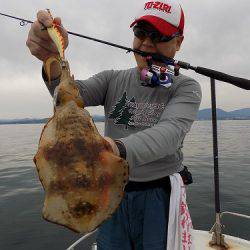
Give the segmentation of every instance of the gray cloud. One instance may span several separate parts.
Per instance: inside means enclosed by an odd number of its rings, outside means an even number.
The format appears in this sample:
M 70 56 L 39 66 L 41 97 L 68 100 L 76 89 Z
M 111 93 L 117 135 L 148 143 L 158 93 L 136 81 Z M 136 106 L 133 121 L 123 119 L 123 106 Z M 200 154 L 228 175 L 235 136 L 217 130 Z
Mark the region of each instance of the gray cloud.
M 250 4 L 249 0 L 240 0 L 236 1 L 228 0 L 205 0 L 201 1 L 193 0 L 181 1 L 186 17 L 185 39 L 181 50 L 175 58 L 197 65 L 211 68 L 242 77 L 250 78 L 249 66 L 250 62 L 250 39 L 249 30 L 250 18 L 249 14 Z M 1 27 L 0 66 L 0 118 L 33 117 L 40 117 L 51 115 L 52 109 L 52 102 L 47 90 L 42 81 L 40 73 L 41 69 L 41 63 L 31 56 L 25 44 L 30 26 L 20 27 L 18 21 L 0 17 Z M 137 14 L 136 8 L 145 1 L 140 0 L 114 1 L 109 0 L 93 1 L 48 1 L 28 0 L 21 4 L 18 0 L 5 1 L 0 0 L 1 6 L 1 11 L 35 21 L 37 11 L 41 9 L 50 8 L 54 16 L 60 16 L 65 27 L 69 30 L 127 46 L 131 46 L 133 37 L 129 25 Z M 104 69 L 131 67 L 135 65 L 132 54 L 127 55 L 124 51 L 75 37 L 70 37 L 70 44 L 67 50 L 66 55 L 70 63 L 72 73 L 79 79 L 84 79 Z M 224 83 L 218 83 L 218 107 L 228 110 L 244 107 L 249 107 L 249 93 Z M 201 108 L 210 107 L 210 92 L 209 79 L 189 71 L 183 73 L 193 77 L 201 83 L 203 92 L 203 100 Z M 92 107 L 91 111 L 95 113 L 102 113 L 102 109 Z

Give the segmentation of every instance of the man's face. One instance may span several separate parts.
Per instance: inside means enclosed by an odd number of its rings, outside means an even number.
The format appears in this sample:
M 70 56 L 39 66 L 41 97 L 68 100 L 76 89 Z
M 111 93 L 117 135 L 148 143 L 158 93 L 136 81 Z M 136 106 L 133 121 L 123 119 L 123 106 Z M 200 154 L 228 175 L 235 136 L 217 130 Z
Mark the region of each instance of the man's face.
M 174 58 L 176 52 L 180 50 L 181 44 L 183 40 L 183 36 L 178 36 L 167 42 L 165 42 L 153 43 L 151 39 L 148 36 L 144 39 L 139 39 L 139 38 L 135 36 L 134 39 L 133 44 L 133 48 L 136 49 L 143 51 L 143 52 L 156 53 L 163 55 L 170 58 Z M 137 64 L 138 68 L 140 71 L 144 68 L 148 67 L 146 60 L 147 59 L 143 57 L 138 54 L 135 53 L 135 57 Z M 147 23 L 143 23 L 139 25 L 143 27 L 143 29 L 144 29 L 148 31 L 157 31 L 154 27 Z M 152 62 L 156 65 L 157 65 L 161 66 L 162 64 L 158 62 Z

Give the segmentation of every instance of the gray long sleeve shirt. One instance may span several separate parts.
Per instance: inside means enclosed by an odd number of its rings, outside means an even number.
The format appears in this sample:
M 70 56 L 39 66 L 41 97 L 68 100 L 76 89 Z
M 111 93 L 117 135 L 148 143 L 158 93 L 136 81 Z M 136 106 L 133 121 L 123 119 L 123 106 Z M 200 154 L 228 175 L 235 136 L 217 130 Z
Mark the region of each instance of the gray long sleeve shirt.
M 136 67 L 126 70 L 114 70 L 104 71 L 91 77 L 86 80 L 76 81 L 86 106 L 94 106 L 103 105 L 105 112 L 105 135 L 115 139 L 120 139 L 126 147 L 128 161 L 130 170 L 129 178 L 133 181 L 147 181 L 156 179 L 173 174 L 182 170 L 183 154 L 181 150 L 183 146 L 183 141 L 185 137 L 196 117 L 201 101 L 201 89 L 199 84 L 194 80 L 181 74 L 177 77 L 173 77 L 173 85 L 169 88 L 162 86 L 154 88 L 145 87 L 141 85 L 140 75 Z M 55 79 L 50 86 L 45 82 L 52 96 L 59 81 Z

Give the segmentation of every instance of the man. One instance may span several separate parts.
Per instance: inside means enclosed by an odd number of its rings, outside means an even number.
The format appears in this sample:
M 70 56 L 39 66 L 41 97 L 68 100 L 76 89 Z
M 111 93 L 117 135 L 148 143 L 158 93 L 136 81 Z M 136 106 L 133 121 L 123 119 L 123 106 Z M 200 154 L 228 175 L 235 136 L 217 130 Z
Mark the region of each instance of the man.
M 129 250 L 133 249 L 140 250 L 165 250 L 167 245 L 170 194 L 171 188 L 169 176 L 179 172 L 183 169 L 183 155 L 181 150 L 184 138 L 196 117 L 201 100 L 201 90 L 199 84 L 191 78 L 181 75 L 172 77 L 172 84 L 169 89 L 161 85 L 154 88 L 144 87 L 141 78 L 141 73 L 148 65 L 146 59 L 135 53 L 137 67 L 126 70 L 111 70 L 102 72 L 84 81 L 76 81 L 86 106 L 94 106 L 103 105 L 105 112 L 105 138 L 111 145 L 115 154 L 119 155 L 127 160 L 129 164 L 129 181 L 125 189 L 125 195 L 118 209 L 111 218 L 102 224 L 98 231 L 97 240 L 98 250 Z M 167 57 L 174 58 L 176 52 L 180 50 L 183 39 L 184 23 L 184 16 L 181 6 L 174 0 L 163 0 L 159 2 L 148 2 L 142 5 L 139 16 L 132 24 L 134 35 L 133 48 L 146 52 L 161 54 Z M 53 22 L 46 11 L 39 11 L 37 15 L 38 20 L 33 24 L 29 33 L 27 44 L 32 54 L 44 62 L 49 56 L 58 54 L 46 31 L 42 31 L 42 26 L 50 27 Z M 48 86 L 46 72 L 43 69 L 43 77 L 51 95 L 59 82 L 60 72 L 59 64 L 53 63 L 51 73 L 52 84 Z M 68 45 L 67 31 L 61 28 L 66 46 Z M 57 23 L 61 25 L 61 18 L 56 18 Z M 161 66 L 163 64 L 153 61 L 153 64 Z

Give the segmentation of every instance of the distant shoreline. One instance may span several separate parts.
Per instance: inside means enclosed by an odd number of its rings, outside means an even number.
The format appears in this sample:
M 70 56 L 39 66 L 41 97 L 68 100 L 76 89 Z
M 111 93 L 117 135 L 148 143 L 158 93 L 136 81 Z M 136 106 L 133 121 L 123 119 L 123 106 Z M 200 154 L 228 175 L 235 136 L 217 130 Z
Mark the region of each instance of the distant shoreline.
M 21 119 L 0 119 L 0 125 L 4 125 L 19 124 L 43 124 L 47 123 L 47 121 L 51 118 L 37 118 L 31 119 L 33 118 L 25 118 Z M 105 118 L 104 116 L 100 115 L 93 115 L 92 117 L 95 123 L 96 122 L 104 122 Z
M 18 124 L 22 125 L 35 124 L 45 124 L 48 122 L 46 121 L 12 121 L 14 122 L 8 121 L 0 121 L 0 125 L 16 125 Z M 216 119 L 219 121 L 234 121 L 238 120 L 236 121 L 250 120 L 250 118 L 246 119 Z M 199 122 L 200 121 L 211 121 L 211 119 L 197 119 L 199 120 L 195 120 Z M 100 122 L 104 122 L 104 120 L 94 120 L 95 123 Z
M 227 112 L 223 110 L 218 108 L 217 111 L 217 120 L 250 120 L 250 108 L 245 108 Z M 25 118 L 21 119 L 0 119 L 0 125 L 15 124 L 42 124 L 46 123 L 50 119 L 48 118 Z M 211 120 L 212 114 L 211 109 L 201 109 L 203 110 L 199 110 L 197 117 L 197 121 L 207 121 Z M 94 122 L 104 122 L 105 120 L 105 116 L 103 115 L 92 115 Z

